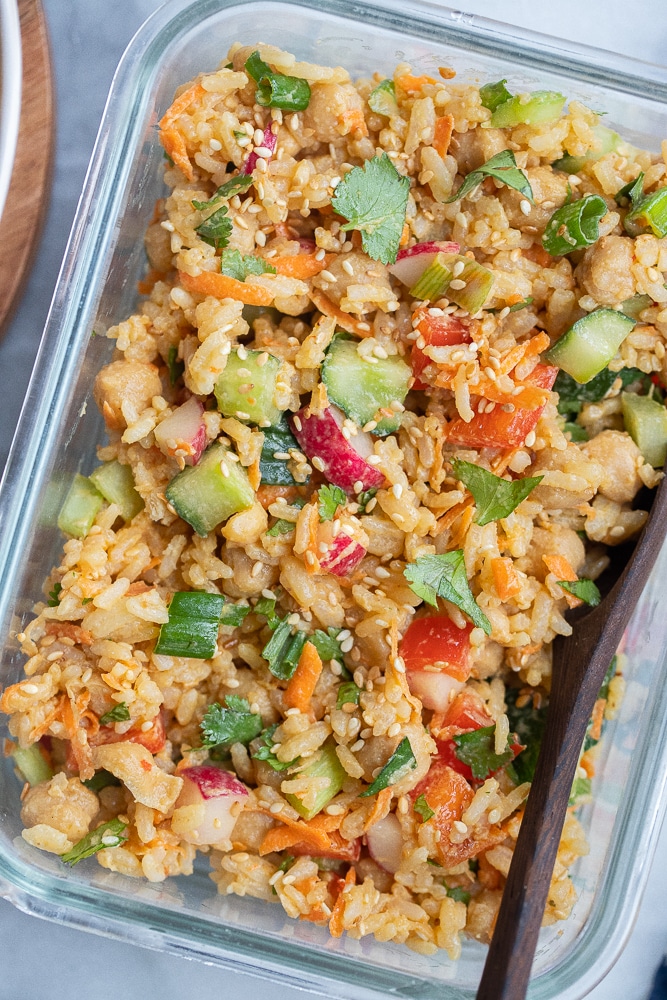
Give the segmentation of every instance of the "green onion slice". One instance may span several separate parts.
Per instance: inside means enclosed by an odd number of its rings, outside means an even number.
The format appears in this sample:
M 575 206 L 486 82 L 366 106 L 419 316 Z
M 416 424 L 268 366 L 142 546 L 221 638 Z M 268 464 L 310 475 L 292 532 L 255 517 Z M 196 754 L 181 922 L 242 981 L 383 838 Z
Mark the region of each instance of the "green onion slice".
M 360 793 L 360 797 L 368 797 L 377 793 L 385 788 L 395 784 L 418 765 L 408 737 L 404 737 L 400 742 L 392 755 L 370 786 L 364 791 Z
M 608 210 L 604 199 L 597 195 L 590 195 L 563 206 L 554 213 L 547 224 L 542 240 L 543 248 L 553 256 L 561 256 L 594 244 L 599 236 L 599 222 Z
M 67 864 L 73 865 L 84 859 L 89 857 L 106 848 L 113 848 L 122 845 L 126 838 L 122 835 L 128 825 L 117 818 L 101 825 L 78 841 L 71 850 L 61 856 L 61 860 Z
M 646 197 L 633 207 L 632 211 L 627 214 L 624 221 L 625 230 L 633 237 L 650 232 L 657 237 L 661 238 L 667 235 L 667 187 L 664 187 Z
M 277 108 L 289 111 L 302 111 L 306 109 L 310 101 L 311 93 L 310 85 L 304 79 L 273 72 L 268 65 L 261 58 L 258 51 L 254 51 L 245 64 L 246 72 L 254 79 L 257 84 L 255 95 L 256 102 L 262 106 Z
M 642 171 L 639 176 L 625 185 L 615 194 L 615 200 L 619 206 L 624 207 L 630 204 L 634 206 L 636 203 L 641 201 L 643 194 L 644 172 Z
M 487 84 L 481 87 L 479 92 L 482 105 L 493 113 L 501 105 L 512 98 L 513 95 L 505 88 L 506 78 L 494 83 Z
M 209 659 L 216 654 L 218 631 L 225 598 L 220 595 L 194 591 L 174 593 L 169 609 L 169 621 L 161 626 L 160 633 L 155 649 L 156 654 L 203 659 Z

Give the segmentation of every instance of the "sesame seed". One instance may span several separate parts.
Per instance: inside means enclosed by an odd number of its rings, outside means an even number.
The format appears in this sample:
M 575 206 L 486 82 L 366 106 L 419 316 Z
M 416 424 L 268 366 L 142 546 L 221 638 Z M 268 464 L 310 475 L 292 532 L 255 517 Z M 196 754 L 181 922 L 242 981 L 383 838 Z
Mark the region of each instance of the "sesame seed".
M 399 483 L 395 483 L 392 488 L 392 493 L 396 499 L 400 499 L 402 495 L 403 491 L 403 486 Z
M 226 462 L 223 459 L 220 463 L 220 469 L 222 474 L 224 478 L 228 478 L 230 474 L 229 468 Z
M 394 669 L 399 673 L 405 673 L 406 668 L 404 661 L 401 656 L 395 656 L 392 662 Z
M 465 262 L 459 260 L 454 266 L 452 271 L 454 278 L 457 278 L 463 271 L 465 267 Z
M 463 279 L 457 278 L 451 281 L 449 287 L 455 290 L 461 290 L 465 288 L 467 283 Z
M 295 113 L 289 118 L 289 124 L 290 128 L 294 130 L 298 129 L 299 125 L 299 116 Z
M 353 485 L 353 492 L 357 494 L 361 493 L 364 489 L 364 485 L 361 480 L 357 480 Z
M 354 641 L 352 636 L 341 643 L 341 650 L 343 653 L 347 653 L 351 651 L 354 645 Z
M 323 472 L 325 468 L 325 464 L 322 458 L 318 456 L 314 456 L 311 460 L 311 462 L 314 468 L 321 472 Z
M 287 461 L 290 457 L 289 453 L 277 451 L 273 453 L 273 458 L 277 460 Z
M 271 590 L 266 588 L 261 592 L 263 597 L 269 600 L 275 600 L 277 595 Z
M 282 811 L 284 807 L 284 803 L 280 802 L 275 802 L 270 805 L 269 811 L 273 814 L 277 814 Z
M 150 731 L 153 727 L 154 724 L 153 721 L 147 721 L 142 724 L 140 728 L 142 732 L 146 732 Z
M 356 325 L 358 329 L 364 332 L 370 332 L 371 327 L 368 323 L 364 322 L 360 322 Z
M 467 825 L 463 822 L 459 820 L 455 820 L 453 823 L 453 827 L 459 832 L 463 834 L 467 833 L 468 829 Z
M 310 551 L 306 551 L 305 556 L 305 560 L 307 564 L 312 566 L 315 565 L 316 559 L 315 555 Z
M 488 815 L 488 819 L 491 824 L 497 824 L 501 817 L 501 812 L 497 809 L 492 809 Z
M 317 261 L 321 261 L 325 258 L 326 254 L 324 248 L 319 248 L 315 254 L 315 258 Z
M 354 272 L 353 265 L 349 260 L 344 260 L 342 264 L 343 269 L 348 275 L 353 276 Z
M 526 199 L 522 199 L 520 202 L 520 209 L 522 213 L 526 216 L 530 216 L 532 209 L 530 202 Z
M 259 230 L 255 235 L 255 242 L 258 246 L 263 247 L 266 245 L 266 235 L 263 231 Z
M 271 150 L 264 146 L 255 146 L 254 153 L 259 157 L 266 159 L 270 158 L 272 155 L 272 150 Z
M 235 413 L 235 417 L 240 420 L 246 420 L 250 419 L 250 415 L 246 411 L 238 410 Z
M 29 695 L 33 695 L 37 694 L 39 690 L 38 686 L 31 684 L 24 684 L 21 688 L 22 692 Z
M 525 446 L 530 448 L 534 445 L 536 440 L 536 436 L 535 431 L 531 431 L 526 437 L 524 442 Z
M 323 279 L 332 283 L 336 283 L 338 279 L 332 272 L 327 269 L 324 269 L 320 272 Z
M 401 730 L 401 724 L 398 722 L 396 722 L 391 725 L 387 731 L 387 735 L 390 737 L 393 737 L 399 734 Z

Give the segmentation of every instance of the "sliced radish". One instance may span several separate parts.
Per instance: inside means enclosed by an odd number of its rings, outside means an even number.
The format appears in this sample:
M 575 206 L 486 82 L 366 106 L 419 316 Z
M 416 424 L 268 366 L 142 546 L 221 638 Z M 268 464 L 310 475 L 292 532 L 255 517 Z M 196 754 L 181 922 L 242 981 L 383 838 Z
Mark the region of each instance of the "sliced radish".
M 386 817 L 371 826 L 366 834 L 369 853 L 375 862 L 388 872 L 394 874 L 400 866 L 402 857 L 403 837 L 400 822 L 394 813 L 389 813 Z
M 465 681 L 458 680 L 443 670 L 419 670 L 407 671 L 406 675 L 409 688 L 412 694 L 416 695 L 421 700 L 424 707 L 439 712 L 444 712 L 457 692 L 464 687 Z
M 175 817 L 179 810 L 183 810 L 179 817 L 179 834 L 185 841 L 198 845 L 213 845 L 229 839 L 239 813 L 247 801 L 249 794 L 248 789 L 231 773 L 212 765 L 202 765 L 183 769 L 179 774 L 183 781 L 183 787 L 176 803 Z
M 366 549 L 342 530 L 332 541 L 326 553 L 320 556 L 320 566 L 324 570 L 340 577 L 346 576 L 353 571 L 366 554 Z
M 415 284 L 426 269 L 433 261 L 438 253 L 442 252 L 452 254 L 458 254 L 460 250 L 459 244 L 453 242 L 427 241 L 398 251 L 396 262 L 388 268 L 391 274 L 409 288 Z
M 370 434 L 360 431 L 347 439 L 341 430 L 345 418 L 342 412 L 335 407 L 331 406 L 318 414 L 311 413 L 307 407 L 289 419 L 292 431 L 304 453 L 330 482 L 351 493 L 358 492 L 382 486 L 385 476 L 364 459 L 373 453 L 373 440 Z
M 203 419 L 204 407 L 198 399 L 194 396 L 173 411 L 171 415 L 157 425 L 154 431 L 155 441 L 162 452 L 169 457 L 175 458 L 180 456 L 186 464 L 193 465 L 197 463 L 207 444 L 206 426 Z
M 273 154 L 277 145 L 277 137 L 273 133 L 269 125 L 264 131 L 262 142 L 262 147 L 268 150 Z M 251 152 L 247 158 L 240 171 L 241 175 L 248 175 L 252 174 L 257 164 L 259 157 L 255 152 Z M 264 157 L 265 161 L 270 158 Z

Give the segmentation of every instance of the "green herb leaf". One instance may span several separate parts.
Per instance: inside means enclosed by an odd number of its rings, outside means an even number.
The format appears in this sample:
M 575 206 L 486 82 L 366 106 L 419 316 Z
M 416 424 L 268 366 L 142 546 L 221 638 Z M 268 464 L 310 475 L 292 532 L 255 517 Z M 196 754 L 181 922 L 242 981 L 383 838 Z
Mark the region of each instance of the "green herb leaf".
M 323 662 L 334 660 L 342 664 L 343 662 L 343 654 L 340 643 L 337 638 L 341 630 L 340 628 L 329 627 L 326 633 L 321 630 L 317 630 L 309 637 L 309 641 L 314 645 Z
M 262 60 L 258 50 L 254 50 L 246 61 L 244 69 L 247 73 L 257 84 L 263 76 L 271 75 L 272 71 L 269 65 Z
M 244 281 L 248 275 L 275 274 L 277 270 L 262 258 L 252 254 L 242 255 L 237 249 L 227 249 L 221 253 L 221 273 L 240 281 Z
M 117 847 L 124 843 L 125 839 L 122 835 L 128 825 L 116 818 L 103 824 L 76 843 L 72 849 L 61 856 L 61 860 L 67 864 L 73 865 L 84 859 L 89 857 L 104 849 Z
M 462 902 L 467 906 L 471 898 L 471 894 L 463 889 L 464 888 L 458 886 L 450 887 L 445 884 L 446 892 L 448 897 L 453 899 L 457 902 Z
M 267 618 L 267 623 L 273 632 L 282 621 L 275 611 L 276 602 L 275 598 L 267 598 L 263 597 L 257 601 L 254 609 L 255 613 L 262 615 Z
M 498 107 L 506 101 L 511 99 L 513 95 L 505 88 L 506 78 L 494 83 L 486 84 L 480 88 L 479 92 L 482 105 L 493 113 Z
M 535 707 L 532 696 L 526 696 L 520 689 L 508 687 L 505 694 L 506 710 L 511 731 L 515 733 L 517 741 L 526 747 L 507 768 L 508 773 L 512 768 L 517 785 L 526 782 L 532 782 L 538 757 L 546 720 L 546 704 L 543 698 L 539 708 Z M 521 702 L 521 707 L 517 707 L 517 701 Z
M 92 603 L 93 599 L 92 597 L 87 597 L 82 599 L 82 606 L 84 606 L 90 603 Z
M 124 702 L 120 702 L 114 707 L 105 713 L 98 719 L 101 726 L 107 726 L 115 722 L 128 721 L 130 718 L 130 713 L 128 707 Z
M 237 627 L 242 624 L 246 617 L 253 609 L 247 605 L 237 604 L 226 604 L 223 608 L 220 624 L 229 627 Z
M 454 459 L 452 463 L 455 474 L 473 496 L 477 509 L 476 523 L 482 526 L 496 520 L 507 517 L 532 491 L 542 480 L 542 476 L 525 478 L 509 481 L 497 476 L 474 464 L 462 460 Z
M 240 742 L 246 744 L 259 735 L 262 730 L 262 719 L 260 714 L 250 712 L 250 706 L 247 700 L 238 696 L 226 695 L 226 708 L 217 703 L 209 706 L 200 724 L 203 738 L 202 745 L 206 747 L 229 747 L 234 743 Z
M 386 264 L 395 263 L 404 224 L 410 185 L 409 178 L 400 174 L 384 151 L 380 157 L 376 156 L 365 162 L 363 167 L 355 167 L 347 173 L 337 187 L 331 203 L 335 211 L 349 221 L 340 228 L 345 231 L 357 229 L 361 232 L 363 249 L 372 258 Z
M 453 737 L 456 747 L 455 754 L 458 759 L 470 767 L 474 778 L 478 780 L 485 780 L 488 776 L 513 760 L 515 754 L 509 748 L 499 755 L 495 753 L 495 725 L 485 727 Z
M 357 496 L 357 502 L 359 506 L 358 514 L 365 514 L 369 503 L 377 493 L 377 488 L 371 488 L 368 490 L 364 491 Z
M 576 777 L 573 783 L 568 804 L 571 806 L 577 806 L 588 800 L 591 796 L 592 784 L 590 777 Z
M 305 632 L 297 631 L 293 636 L 291 627 L 286 619 L 278 623 L 271 638 L 262 651 L 262 656 L 267 660 L 269 668 L 273 675 L 282 680 L 289 680 L 293 675 L 305 643 L 308 638 Z
M 493 157 L 477 169 L 469 173 L 456 193 L 446 200 L 446 204 L 462 199 L 481 183 L 488 176 L 495 178 L 509 187 L 518 191 L 532 203 L 534 203 L 532 189 L 524 172 L 517 167 L 514 153 L 509 150 L 504 150 Z
M 599 195 L 588 195 L 583 198 L 565 205 L 554 212 L 546 226 L 542 239 L 543 248 L 552 256 L 561 256 L 596 243 L 599 236 L 599 222 L 608 211 L 606 203 Z
M 240 193 L 244 193 L 253 183 L 253 179 L 252 175 L 239 174 L 224 183 L 218 188 L 213 196 L 208 200 L 203 202 L 194 200 L 192 202 L 193 207 L 198 210 L 203 210 L 212 207 L 222 200 L 227 200 Z M 239 133 L 233 133 L 239 137 L 247 137 L 244 131 Z
M 254 99 L 262 106 L 279 108 L 290 111 L 304 111 L 310 102 L 311 90 L 308 82 L 304 79 L 273 72 L 268 65 L 261 58 L 258 51 L 254 51 L 244 65 L 247 72 L 258 84 Z
M 422 822 L 426 822 L 432 818 L 435 814 L 434 810 L 429 805 L 424 794 L 423 793 L 419 795 L 414 804 L 414 812 L 421 816 Z
M 228 210 L 226 205 L 222 205 L 205 220 L 196 227 L 195 231 L 204 242 L 214 247 L 216 251 L 222 249 L 227 246 L 233 228 L 231 220 L 228 217 Z
M 563 370 L 559 371 L 553 387 L 559 396 L 558 407 L 558 412 L 564 415 L 579 414 L 584 402 L 597 402 L 605 397 L 617 379 L 621 379 L 621 387 L 625 388 L 637 382 L 646 392 L 650 384 L 650 377 L 636 368 L 624 368 L 617 372 L 613 372 L 605 368 L 585 385 L 577 382 Z
M 592 607 L 598 606 L 601 600 L 601 594 L 595 583 L 589 579 L 583 578 L 576 581 L 557 581 L 559 586 Z
M 338 507 L 347 504 L 347 494 L 340 487 L 331 485 L 325 485 L 318 490 L 318 509 L 320 522 L 332 520 L 335 518 Z
M 444 554 L 423 556 L 405 567 L 404 574 L 412 590 L 420 597 L 432 606 L 437 607 L 437 596 L 457 605 L 471 620 L 476 626 L 481 627 L 488 636 L 492 631 L 491 623 L 475 601 L 469 586 L 466 573 L 463 550 L 458 549 Z
M 295 530 L 295 522 L 288 521 L 284 519 L 278 519 L 275 523 L 266 533 L 268 536 L 274 537 L 288 534 Z
M 398 111 L 394 81 L 386 78 L 372 91 L 368 98 L 368 104 L 373 112 L 389 117 Z
M 339 709 L 345 704 L 351 704 L 358 705 L 361 689 L 352 681 L 340 684 L 337 695 L 336 708 Z
M 360 793 L 360 797 L 367 797 L 375 794 L 387 787 L 395 784 L 418 765 L 408 737 L 404 737 L 400 742 L 392 755 L 370 786 L 364 791 Z
M 279 771 L 284 771 L 297 764 L 300 758 L 298 757 L 288 762 L 279 761 L 271 749 L 275 742 L 273 737 L 275 732 L 278 727 L 277 723 L 262 732 L 260 737 L 263 744 L 252 754 L 252 758 L 264 761 L 271 766 L 273 770 Z
M 62 590 L 62 585 L 60 582 L 56 582 L 51 590 L 48 595 L 48 603 L 47 601 L 49 607 L 58 607 L 60 600 L 60 594 Z
M 82 784 L 96 793 L 106 787 L 117 787 L 121 785 L 120 780 L 104 768 L 95 772 L 92 778 L 82 781 Z
M 577 443 L 589 440 L 589 435 L 585 428 L 575 422 L 565 422 L 563 428 L 563 432 L 570 435 L 570 441 Z
M 161 626 L 158 640 L 154 650 L 156 654 L 205 659 L 209 659 L 215 655 L 217 645 L 218 629 L 225 600 L 221 595 L 194 591 L 192 592 L 178 592 L 174 594 L 169 607 L 169 621 Z
M 178 348 L 174 346 L 169 348 L 167 359 L 167 365 L 169 376 L 170 385 L 174 386 L 182 375 L 185 367 L 183 362 L 178 360 Z
M 620 188 L 614 197 L 618 205 L 624 207 L 630 204 L 634 205 L 641 200 L 643 194 L 644 172 L 642 171 L 636 178 Z
M 275 458 L 276 455 L 289 455 L 290 451 L 299 449 L 298 444 L 291 431 L 284 413 L 279 423 L 270 427 L 262 428 L 264 438 L 260 460 L 261 485 L 295 485 L 296 481 L 292 475 L 287 464 L 288 458 Z

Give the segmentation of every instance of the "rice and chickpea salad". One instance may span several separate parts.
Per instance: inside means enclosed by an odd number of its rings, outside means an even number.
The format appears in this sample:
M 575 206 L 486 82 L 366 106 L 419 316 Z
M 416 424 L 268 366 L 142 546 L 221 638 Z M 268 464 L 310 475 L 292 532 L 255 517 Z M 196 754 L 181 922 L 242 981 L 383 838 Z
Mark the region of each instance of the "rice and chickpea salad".
M 167 187 L 145 239 L 150 266 L 137 313 L 108 330 L 116 354 L 96 378 L 94 395 L 109 432 L 92 475 L 75 477 L 58 522 L 69 538 L 20 641 L 27 677 L 3 691 L 0 708 L 10 716 L 7 748 L 24 783 L 22 816 L 27 843 L 74 863 L 92 855 L 106 869 L 155 881 L 192 872 L 196 853 L 207 854 L 217 889 L 281 904 L 287 914 L 343 932 L 459 956 L 461 934 L 489 941 L 538 751 L 549 687 L 551 641 L 571 632 L 567 609 L 600 599 L 595 581 L 613 556 L 609 548 L 637 535 L 647 515 L 632 505 L 640 488 L 656 486 L 667 448 L 667 417 L 660 386 L 667 383 L 667 228 L 666 143 L 662 159 L 627 144 L 589 109 L 552 91 L 514 94 L 505 81 L 463 86 L 446 66 L 435 79 L 399 64 L 391 80 L 376 76 L 352 82 L 346 70 L 303 63 L 270 45 L 234 46 L 225 65 L 182 86 L 160 123 Z M 589 793 L 601 728 L 622 695 L 622 678 L 612 665 L 588 729 L 544 919 L 565 919 L 576 897 L 567 869 L 588 849 L 574 809 Z

